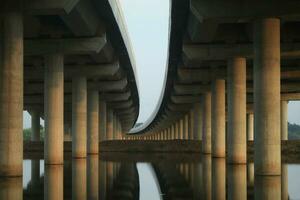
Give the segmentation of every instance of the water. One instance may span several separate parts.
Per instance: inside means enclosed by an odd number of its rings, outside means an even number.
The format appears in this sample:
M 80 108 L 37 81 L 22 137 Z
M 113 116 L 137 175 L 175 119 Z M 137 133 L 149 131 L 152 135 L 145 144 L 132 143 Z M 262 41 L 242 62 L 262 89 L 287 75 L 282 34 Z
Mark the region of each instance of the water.
M 100 157 L 96 156 L 90 156 L 86 159 L 66 159 L 64 165 L 44 166 L 43 160 L 39 159 L 28 159 L 24 160 L 23 169 L 23 178 L 18 178 L 0 179 L 0 196 L 1 200 L 38 199 L 48 199 L 52 200 L 67 199 L 91 200 L 116 199 L 156 200 L 165 199 L 269 199 L 295 200 L 300 199 L 300 164 L 286 163 L 282 164 L 282 176 L 254 177 L 254 166 L 251 162 L 246 165 L 226 165 L 225 159 L 213 159 L 209 156 L 203 156 L 196 154 L 189 155 L 175 154 L 142 154 L 138 155 L 121 153 L 117 154 L 112 153 Z

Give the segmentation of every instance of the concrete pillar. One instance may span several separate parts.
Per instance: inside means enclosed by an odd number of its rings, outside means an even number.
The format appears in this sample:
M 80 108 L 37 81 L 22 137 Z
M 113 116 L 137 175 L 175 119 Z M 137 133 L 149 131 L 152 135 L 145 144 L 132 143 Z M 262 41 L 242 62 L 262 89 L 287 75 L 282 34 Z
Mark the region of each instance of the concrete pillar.
M 89 155 L 87 159 L 87 199 L 90 200 L 98 200 L 99 198 L 99 189 L 98 191 L 99 181 L 99 160 L 98 155 Z M 103 192 L 102 190 L 101 192 Z
M 215 200 L 225 200 L 226 198 L 226 163 L 225 158 L 214 158 L 212 161 L 212 199 Z
M 87 198 L 87 170 L 86 172 L 87 166 L 86 159 L 73 159 L 72 162 L 72 200 L 86 200 Z
M 31 141 L 40 141 L 40 115 L 39 111 L 36 111 L 34 110 L 30 112 L 31 116 L 31 131 L 32 133 L 31 137 Z
M 254 145 L 255 151 L 254 159 L 255 167 L 255 174 L 264 175 L 280 175 L 281 171 L 281 146 L 280 123 L 280 20 L 275 18 L 268 18 L 266 19 L 256 20 L 254 28 L 254 89 L 255 137 Z
M 179 125 L 178 123 L 179 127 L 179 134 L 180 136 L 179 135 L 180 139 L 186 139 L 186 137 L 184 136 L 186 136 L 184 128 L 184 119 L 180 119 L 179 123 L 178 121 Z
M 188 124 L 189 134 L 189 138 L 190 140 L 194 140 L 195 139 L 194 130 L 194 111 L 195 110 L 191 109 L 188 114 Z
M 63 190 L 63 165 L 45 165 L 44 187 L 44 199 L 47 200 L 62 200 L 64 199 Z
M 179 139 L 181 139 L 180 136 L 179 126 L 178 122 L 175 122 L 174 126 L 175 132 L 176 137 Z
M 77 158 L 82 158 L 86 157 L 87 151 L 87 82 L 86 77 L 79 76 L 72 78 L 72 157 Z
M 72 141 L 71 127 L 70 123 L 65 123 L 64 126 L 64 141 Z
M 247 199 L 247 171 L 246 173 L 247 168 L 246 164 L 237 164 L 233 165 L 228 165 L 228 179 L 227 177 L 228 183 L 227 182 L 228 187 L 228 199 L 235 200 Z
M 202 102 L 197 102 L 199 103 L 195 103 L 194 108 L 193 123 L 193 127 L 194 139 L 197 140 L 202 140 L 203 121 L 202 117 L 203 117 L 203 110 Z
M 117 133 L 116 129 L 117 125 L 117 117 L 115 113 L 113 113 L 113 140 L 116 140 L 117 138 Z
M 202 166 L 203 183 L 202 182 L 203 190 L 202 188 L 203 194 L 203 200 L 211 200 L 212 190 L 212 170 L 211 157 L 212 156 L 203 154 L 202 157 Z
M 247 116 L 247 141 L 253 141 L 254 137 L 254 117 L 253 113 L 248 113 Z
M 211 152 L 211 94 L 210 92 L 206 92 L 203 96 L 203 106 L 202 104 L 203 116 L 202 118 L 203 122 L 203 127 L 202 144 L 202 152 L 206 154 L 210 154 Z
M 281 111 L 280 109 L 281 117 L 281 140 L 288 140 L 288 101 L 281 101 Z
M 64 62 L 63 55 L 57 54 L 45 56 L 45 66 L 44 101 L 45 128 L 45 135 L 44 156 L 46 164 L 63 164 L 63 150 L 64 128 L 63 129 L 64 121 L 64 66 Z
M 87 108 L 87 153 L 90 154 L 98 154 L 99 150 L 99 118 L 98 120 L 99 114 L 99 95 L 98 91 L 93 90 L 88 92 L 87 101 L 88 99 Z
M 215 157 L 225 157 L 225 80 L 221 79 L 217 79 L 213 81 L 212 90 L 212 95 L 211 100 L 212 98 L 211 112 L 212 110 L 211 117 L 211 121 L 212 127 L 211 125 L 212 139 L 212 156 Z
M 107 134 L 106 130 L 107 122 L 107 109 L 106 102 L 101 100 L 100 102 L 99 100 L 99 140 L 102 141 L 107 140 Z
M 227 163 L 246 163 L 247 159 L 247 150 L 246 127 L 246 59 L 241 57 L 237 57 L 229 59 L 228 63 L 227 72 L 227 81 L 228 113 L 228 122 L 227 145 L 227 157 L 228 155 Z
M 107 110 L 107 117 L 106 130 L 107 140 L 112 140 L 113 138 L 113 117 L 114 119 L 113 114 L 113 110 L 109 108 Z
M 189 124 L 189 114 L 187 114 L 184 116 L 183 123 L 183 135 L 184 139 L 188 140 L 191 139 L 191 134 Z
M 9 12 L 2 13 L 3 19 L 1 22 L 1 29 L 0 38 L 1 42 L 0 51 L 0 124 L 0 176 L 22 176 L 23 152 L 23 136 L 22 131 L 23 127 L 23 17 L 21 11 L 11 11 Z M 19 8 L 19 2 L 14 6 Z

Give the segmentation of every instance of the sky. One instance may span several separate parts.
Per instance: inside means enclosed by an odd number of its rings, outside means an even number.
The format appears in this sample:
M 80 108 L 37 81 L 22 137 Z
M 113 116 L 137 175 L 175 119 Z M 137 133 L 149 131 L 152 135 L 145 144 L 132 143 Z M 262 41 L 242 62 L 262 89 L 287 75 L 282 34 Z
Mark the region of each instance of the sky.
M 168 46 L 170 3 L 169 0 L 119 0 L 125 19 L 128 29 L 129 38 L 131 42 L 136 62 L 137 77 L 139 89 L 140 103 L 140 110 L 138 122 L 145 122 L 153 113 L 158 103 L 163 88 L 164 78 L 166 70 L 166 65 L 168 57 Z M 300 124 L 300 102 L 290 102 L 288 105 L 289 110 L 288 117 L 289 122 Z M 23 122 L 24 128 L 31 128 L 31 120 L 30 115 L 26 112 L 24 112 L 24 118 Z M 42 126 L 43 124 L 43 120 L 41 120 Z

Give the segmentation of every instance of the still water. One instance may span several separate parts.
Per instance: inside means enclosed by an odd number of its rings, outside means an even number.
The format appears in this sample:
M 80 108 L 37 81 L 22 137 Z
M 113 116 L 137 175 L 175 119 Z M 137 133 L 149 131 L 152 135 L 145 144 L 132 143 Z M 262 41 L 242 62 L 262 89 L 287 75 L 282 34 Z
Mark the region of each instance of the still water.
M 125 154 L 114 158 L 113 154 L 104 158 L 96 156 L 90 156 L 86 159 L 66 159 L 63 166 L 58 165 L 44 166 L 43 159 L 28 159 L 24 160 L 23 169 L 23 178 L 14 178 L 6 179 L 0 178 L 0 198 L 4 200 L 18 200 L 22 199 L 38 200 L 42 199 L 57 200 L 63 199 L 94 200 L 102 200 L 106 199 L 113 200 L 125 200 L 130 199 L 134 200 L 185 199 L 234 199 L 238 200 L 247 199 L 270 199 L 295 200 L 300 199 L 300 165 L 296 164 L 286 163 L 282 164 L 282 176 L 254 177 L 254 166 L 251 162 L 246 165 L 226 165 L 226 159 L 216 158 L 195 154 L 186 159 L 184 155 L 172 155 L 173 159 L 166 159 L 166 156 L 151 156 L 155 159 L 140 159 L 144 156 L 137 157 Z M 149 155 L 143 155 L 147 158 Z

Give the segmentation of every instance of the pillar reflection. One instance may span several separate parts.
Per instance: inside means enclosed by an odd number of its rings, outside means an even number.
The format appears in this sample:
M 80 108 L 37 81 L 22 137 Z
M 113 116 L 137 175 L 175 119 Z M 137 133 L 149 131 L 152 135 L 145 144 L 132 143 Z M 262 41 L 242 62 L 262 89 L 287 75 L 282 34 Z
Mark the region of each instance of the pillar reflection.
M 14 178 L 0 178 L 0 199 L 7 200 L 22 200 L 23 198 L 22 178 L 23 177 L 16 177 Z
M 254 190 L 255 196 L 255 200 L 280 200 L 281 198 L 281 176 L 255 176 L 255 185 Z
M 287 200 L 289 199 L 288 188 L 288 165 L 286 164 L 282 164 L 281 169 L 281 194 L 282 200 Z
M 99 162 L 98 155 L 89 155 L 87 159 L 87 194 L 88 200 L 98 200 L 98 180 L 99 174 L 98 176 Z
M 211 191 L 212 183 L 212 173 L 211 175 L 212 166 L 211 161 L 212 163 L 211 155 L 203 154 L 202 157 L 202 165 L 203 185 L 202 183 L 203 189 L 203 199 L 206 200 L 211 200 L 211 195 L 212 189 Z
M 226 198 L 226 160 L 223 158 L 213 158 L 212 161 L 212 199 L 215 200 L 225 200 Z
M 45 165 L 45 169 L 44 186 L 44 199 L 47 200 L 63 200 L 63 165 Z
M 99 167 L 99 196 L 100 200 L 104 200 L 106 197 L 106 189 L 107 187 L 106 172 L 107 174 L 106 169 L 107 169 L 106 166 L 106 162 L 100 160 Z
M 239 200 L 243 199 L 246 200 L 247 198 L 247 178 L 246 165 L 242 164 L 240 165 L 228 165 L 228 199 L 231 200 Z
M 72 162 L 72 199 L 75 200 L 83 200 L 87 199 L 86 188 L 87 188 L 86 185 L 86 159 L 73 159 Z

